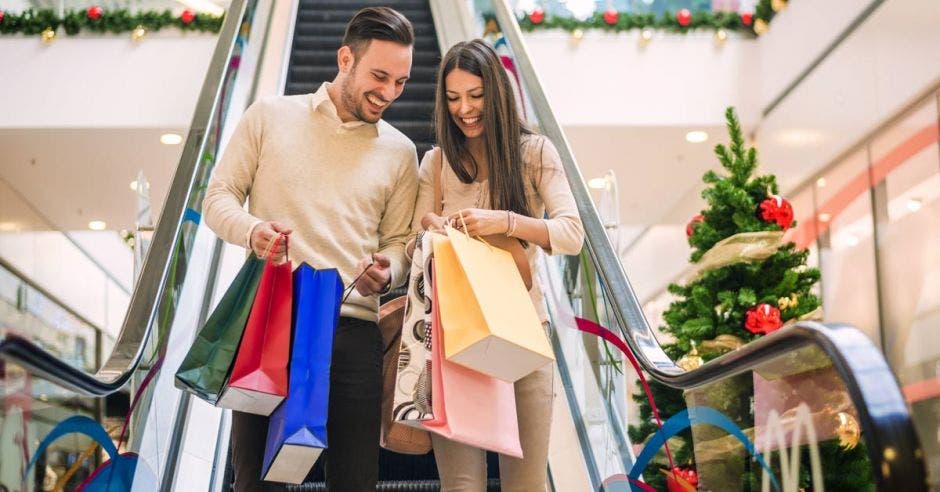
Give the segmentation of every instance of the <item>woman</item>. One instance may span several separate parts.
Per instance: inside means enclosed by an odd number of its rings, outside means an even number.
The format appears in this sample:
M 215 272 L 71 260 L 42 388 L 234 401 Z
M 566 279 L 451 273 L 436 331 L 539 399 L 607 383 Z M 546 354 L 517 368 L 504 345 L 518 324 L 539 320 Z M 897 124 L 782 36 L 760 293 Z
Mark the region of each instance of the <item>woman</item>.
M 419 174 L 420 183 L 415 212 L 414 230 L 440 230 L 447 223 L 473 236 L 500 235 L 514 239 L 525 248 L 524 255 L 531 273 L 530 296 L 547 332 L 548 320 L 537 278 L 538 247 L 551 254 L 578 254 L 583 242 L 583 228 L 557 151 L 548 139 L 529 130 L 522 124 L 509 80 L 495 52 L 482 39 L 456 44 L 446 54 L 439 68 L 435 115 L 436 135 L 439 146 L 424 155 Z M 547 458 L 553 394 L 553 366 L 548 365 L 514 383 L 523 460 L 500 455 L 501 486 L 504 491 L 528 491 L 545 490 Z M 485 491 L 486 464 L 484 451 L 434 434 L 432 440 L 443 491 Z

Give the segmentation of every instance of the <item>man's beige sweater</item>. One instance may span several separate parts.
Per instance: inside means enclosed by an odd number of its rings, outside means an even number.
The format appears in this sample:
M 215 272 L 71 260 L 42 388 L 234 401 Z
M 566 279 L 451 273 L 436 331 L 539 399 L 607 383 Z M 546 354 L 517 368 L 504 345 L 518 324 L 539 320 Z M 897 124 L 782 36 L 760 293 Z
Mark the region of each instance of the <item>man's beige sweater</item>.
M 418 185 L 416 147 L 407 137 L 384 121 L 374 125 L 362 122 L 342 123 L 323 83 L 315 94 L 275 97 L 256 102 L 244 114 L 211 178 L 203 205 L 206 224 L 223 239 L 245 247 L 250 230 L 260 221 L 278 221 L 293 229 L 289 242 L 289 256 L 295 267 L 304 261 L 317 269 L 337 268 L 346 286 L 352 281 L 358 261 L 375 253 L 387 254 L 391 263 L 392 285 L 400 285 L 407 277 L 404 248 L 410 229 Z M 378 296 L 362 297 L 355 290 L 341 309 L 341 315 L 372 321 L 377 319 Z M 242 207 L 248 199 L 248 212 Z

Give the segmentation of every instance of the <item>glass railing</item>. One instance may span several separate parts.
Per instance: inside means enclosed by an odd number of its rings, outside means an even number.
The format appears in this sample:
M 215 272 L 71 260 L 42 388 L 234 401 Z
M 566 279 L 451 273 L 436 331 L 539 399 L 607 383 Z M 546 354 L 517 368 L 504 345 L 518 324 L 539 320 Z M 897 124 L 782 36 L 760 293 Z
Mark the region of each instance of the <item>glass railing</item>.
M 250 40 L 254 49 L 261 45 L 266 21 L 256 22 L 257 1 L 239 0 L 232 2 L 206 75 L 175 175 L 169 184 L 164 205 L 145 261 L 112 351 L 104 352 L 104 364 L 83 354 L 80 363 L 74 347 L 83 332 L 77 327 L 61 340 L 46 341 L 46 336 L 11 328 L 0 339 L 0 457 L 0 489 L 19 490 L 106 490 L 157 490 L 166 476 L 175 472 L 176 462 L 170 458 L 178 447 L 175 429 L 181 395 L 172 389 L 174 347 L 187 345 L 208 302 L 207 287 L 218 259 L 216 240 L 200 222 L 201 202 L 229 117 L 236 82 L 250 85 L 254 78 L 240 61 Z M 30 322 L 42 329 L 50 322 L 47 311 L 29 309 L 29 291 L 4 280 L 0 305 L 19 313 L 29 313 Z M 242 107 L 248 98 L 242 94 L 236 99 Z
M 575 416 L 584 457 L 595 489 L 603 485 L 606 490 L 639 490 L 648 487 L 642 480 L 666 489 L 665 471 L 674 466 L 684 471 L 694 457 L 700 490 L 755 490 L 767 482 L 765 490 L 795 490 L 804 487 L 820 490 L 927 490 L 922 450 L 897 382 L 878 349 L 857 328 L 801 322 L 750 343 L 689 371 L 679 367 L 664 351 L 650 327 L 598 215 L 569 144 L 552 111 L 528 55 L 513 11 L 507 1 L 494 0 L 490 6 L 502 31 L 500 40 L 519 74 L 534 123 L 557 145 L 585 228 L 587 244 L 580 260 L 546 260 L 546 280 L 553 292 L 546 296 L 551 306 L 559 367 L 567 373 L 571 413 Z M 632 381 L 632 369 L 613 345 L 579 332 L 578 316 L 608 328 L 624 342 L 659 393 L 672 396 L 657 402 L 665 421 L 661 430 L 650 415 L 639 415 L 630 403 L 637 390 Z M 645 442 L 629 442 L 626 426 L 646 423 L 652 436 Z M 687 475 L 681 475 L 671 486 L 680 486 Z
M 114 337 L 104 332 L 96 325 L 41 287 L 0 258 L 0 334 L 10 334 L 27 338 L 40 348 L 78 369 L 91 372 L 101 365 L 103 353 L 108 353 L 114 344 Z

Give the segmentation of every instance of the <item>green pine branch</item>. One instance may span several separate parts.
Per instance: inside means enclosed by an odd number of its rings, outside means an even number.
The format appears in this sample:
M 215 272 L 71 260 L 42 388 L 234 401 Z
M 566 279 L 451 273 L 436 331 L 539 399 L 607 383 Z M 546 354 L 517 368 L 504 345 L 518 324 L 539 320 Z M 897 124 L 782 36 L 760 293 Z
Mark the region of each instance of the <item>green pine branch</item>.
M 184 23 L 179 15 L 175 15 L 170 10 L 156 11 L 141 11 L 133 12 L 127 9 L 103 10 L 101 17 L 97 19 L 89 18 L 86 10 L 67 10 L 61 18 L 53 9 L 28 9 L 18 13 L 5 12 L 0 23 L 0 34 L 7 35 L 19 34 L 38 35 L 48 28 L 54 30 L 63 27 L 67 35 L 75 35 L 83 31 L 98 33 L 120 33 L 131 32 L 140 25 L 152 33 L 170 27 L 175 27 L 184 31 L 209 32 L 218 33 L 225 16 L 216 16 L 205 13 L 197 13 L 191 23 Z

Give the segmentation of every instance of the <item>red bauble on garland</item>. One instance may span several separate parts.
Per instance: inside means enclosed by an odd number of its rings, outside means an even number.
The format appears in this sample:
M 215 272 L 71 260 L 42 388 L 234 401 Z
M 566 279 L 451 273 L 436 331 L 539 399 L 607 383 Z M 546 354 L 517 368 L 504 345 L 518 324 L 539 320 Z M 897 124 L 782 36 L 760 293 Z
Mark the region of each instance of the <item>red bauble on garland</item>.
M 186 9 L 181 13 L 180 18 L 182 23 L 187 25 L 192 23 L 196 19 L 196 14 L 193 10 Z
M 619 12 L 616 10 L 611 8 L 606 10 L 603 15 L 604 22 L 608 25 L 616 25 L 619 20 Z
M 754 334 L 768 334 L 778 329 L 782 326 L 781 315 L 780 310 L 770 304 L 762 303 L 749 309 L 746 313 L 744 326 L 750 332 Z
M 537 8 L 529 14 L 529 20 L 534 24 L 541 24 L 544 20 L 545 16 L 544 12 L 541 8 Z
M 692 13 L 687 9 L 680 9 L 676 14 L 676 19 L 680 26 L 685 27 L 689 26 L 691 22 L 692 18 Z
M 88 19 L 95 21 L 99 20 L 103 14 L 103 9 L 99 6 L 94 5 L 88 8 L 86 12 Z
M 740 15 L 742 23 L 746 26 L 751 26 L 753 23 L 753 13 L 749 12 L 745 12 Z
M 704 222 L 704 217 L 702 214 L 698 214 L 691 219 L 687 224 L 686 231 L 687 237 L 691 237 L 695 230 L 695 226 L 700 223 Z
M 0 23 L 2 23 L 4 19 L 5 15 L 4 11 L 2 10 L 0 10 Z
M 759 215 L 763 221 L 775 223 L 785 231 L 792 225 L 794 217 L 793 209 L 790 203 L 785 199 L 777 195 L 771 195 L 760 204 L 759 209 Z
M 667 488 L 668 492 L 687 492 L 689 487 L 674 478 L 674 475 L 677 476 L 689 485 L 694 489 L 697 488 L 698 482 L 697 473 L 694 468 L 684 468 L 674 467 L 672 470 L 672 474 L 667 475 Z

